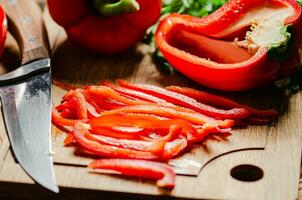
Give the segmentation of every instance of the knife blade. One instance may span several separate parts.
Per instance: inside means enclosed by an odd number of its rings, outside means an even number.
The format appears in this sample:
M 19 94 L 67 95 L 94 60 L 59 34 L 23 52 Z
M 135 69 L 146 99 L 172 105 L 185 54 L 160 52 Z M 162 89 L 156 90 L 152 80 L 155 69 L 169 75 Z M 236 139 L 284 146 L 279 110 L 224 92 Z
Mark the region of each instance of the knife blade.
M 55 178 L 52 166 L 52 160 L 50 156 L 50 135 L 48 134 L 50 131 L 50 107 L 51 103 L 50 96 L 50 71 L 28 78 L 25 82 L 10 86 L 0 88 L 3 113 L 4 113 L 5 124 L 13 151 L 16 158 L 26 172 L 38 183 L 52 191 L 58 192 L 58 188 L 56 184 Z M 44 120 L 48 123 L 43 123 Z
M 21 66 L 17 69 L 0 77 L 0 94 L 6 129 L 8 134 L 12 150 L 17 160 L 26 173 L 38 183 L 48 189 L 54 192 L 59 192 L 54 175 L 53 164 L 51 153 L 51 75 L 48 42 L 41 12 L 35 1 L 29 0 L 3 0 L 2 3 L 7 13 L 11 30 L 19 44 L 21 52 Z

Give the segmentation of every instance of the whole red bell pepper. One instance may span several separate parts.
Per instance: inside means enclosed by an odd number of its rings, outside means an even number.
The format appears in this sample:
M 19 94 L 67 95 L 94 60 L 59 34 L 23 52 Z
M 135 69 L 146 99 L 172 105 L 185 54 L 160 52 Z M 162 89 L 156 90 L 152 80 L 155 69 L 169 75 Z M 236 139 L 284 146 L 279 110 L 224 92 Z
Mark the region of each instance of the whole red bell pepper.
M 1 57 L 4 47 L 6 38 L 7 30 L 7 21 L 6 16 L 3 9 L 0 4 L 0 55 Z
M 161 7 L 161 0 L 121 0 L 117 1 L 99 0 L 48 0 L 49 11 L 54 20 L 60 25 L 64 27 L 71 41 L 89 50 L 97 53 L 108 54 L 117 53 L 125 50 L 135 45 L 144 35 L 147 28 L 157 21 L 160 15 Z
M 187 15 L 172 14 L 167 17 L 160 23 L 155 36 L 157 45 L 167 60 L 178 70 L 190 78 L 206 86 L 213 88 L 222 90 L 237 91 L 250 89 L 261 86 L 293 72 L 299 66 L 300 58 L 298 51 L 300 44 L 299 34 L 301 17 L 301 6 L 294 0 L 229 0 L 226 4 L 212 14 L 203 18 L 199 18 Z

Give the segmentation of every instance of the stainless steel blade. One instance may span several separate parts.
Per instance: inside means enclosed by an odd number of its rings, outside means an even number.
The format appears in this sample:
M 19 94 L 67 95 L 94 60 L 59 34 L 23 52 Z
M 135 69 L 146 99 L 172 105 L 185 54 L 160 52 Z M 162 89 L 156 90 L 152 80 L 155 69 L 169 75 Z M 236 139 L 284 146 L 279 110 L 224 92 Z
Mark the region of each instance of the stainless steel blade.
M 50 134 L 51 124 L 51 77 L 50 70 L 33 76 L 27 79 L 26 82 L 20 83 L 16 85 L 3 87 L 0 89 L 2 104 L 6 127 L 10 140 L 12 149 L 17 160 L 30 177 L 43 186 L 55 192 L 58 192 L 58 188 L 55 179 L 53 167 L 53 163 L 51 153 Z

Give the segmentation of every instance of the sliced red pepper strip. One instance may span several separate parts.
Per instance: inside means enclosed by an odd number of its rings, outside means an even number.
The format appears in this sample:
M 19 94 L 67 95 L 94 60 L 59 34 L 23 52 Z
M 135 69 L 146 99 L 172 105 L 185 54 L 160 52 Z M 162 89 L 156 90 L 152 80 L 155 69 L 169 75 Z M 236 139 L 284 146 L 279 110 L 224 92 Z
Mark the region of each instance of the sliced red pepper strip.
M 116 85 L 108 81 L 102 81 L 101 84 L 105 86 L 109 87 L 114 90 L 121 94 L 121 95 L 125 94 L 123 95 L 131 96 L 140 100 L 156 103 L 162 104 L 166 104 L 167 102 L 163 99 L 159 98 L 155 96 L 149 95 L 149 94 L 127 88 Z
M 150 179 L 157 180 L 157 186 L 165 188 L 170 189 L 174 188 L 175 184 L 175 178 L 176 176 L 173 170 L 169 165 L 162 163 L 155 162 L 149 161 L 136 160 L 120 159 L 102 159 L 91 162 L 88 167 L 93 169 L 97 169 L 112 170 L 121 173 L 121 175 L 137 177 Z
M 125 106 L 123 110 L 115 110 L 103 112 L 101 117 L 92 119 L 89 122 L 90 127 L 92 132 L 95 132 L 97 129 L 102 128 L 126 127 L 142 128 L 144 130 L 137 133 L 138 138 L 143 132 L 148 133 L 151 131 L 161 130 L 166 131 L 166 135 L 173 125 L 174 126 L 181 127 L 181 133 L 185 136 L 189 138 L 193 137 L 196 133 L 195 129 L 193 128 L 191 124 L 184 120 L 178 119 L 161 119 L 155 116 L 146 115 L 138 114 L 132 114 L 128 113 L 124 114 L 119 114 L 127 108 Z M 117 112 L 115 113 L 107 114 L 110 112 Z
M 87 119 L 88 117 L 87 107 L 87 103 L 85 98 L 83 94 L 78 90 L 75 90 L 74 96 L 73 98 L 77 101 L 75 101 L 77 105 L 75 105 L 75 106 L 77 113 L 78 119 Z
M 151 152 L 155 154 L 162 154 L 164 150 L 166 144 L 170 139 L 181 130 L 181 127 L 176 127 L 178 128 L 171 127 L 169 134 L 167 136 L 151 141 L 128 140 L 124 139 L 119 139 L 108 137 L 96 135 L 91 134 L 87 133 L 84 135 L 89 139 L 95 141 L 101 144 L 103 144 L 115 146 L 123 148 L 132 149 L 140 151 L 146 151 Z
M 155 86 L 143 84 L 136 84 L 130 83 L 124 80 L 117 80 L 117 83 L 124 87 L 129 88 L 152 95 L 165 100 L 168 102 L 188 108 L 189 108 L 198 112 L 214 118 L 225 119 L 239 119 L 247 117 L 250 113 L 246 109 L 242 108 L 234 108 L 230 110 L 224 110 L 218 109 L 208 105 L 198 102 L 194 99 L 184 95 Z
M 163 160 L 169 160 L 179 155 L 185 151 L 188 146 L 188 144 L 187 139 L 186 139 L 182 137 L 180 138 L 178 138 L 172 141 L 167 143 L 165 147 L 163 155 L 162 154 Z
M 76 140 L 74 135 L 72 131 L 71 133 L 68 134 L 65 139 L 63 143 L 65 145 L 63 146 L 67 146 L 71 145 L 76 144 Z
M 250 112 L 252 116 L 267 118 L 275 117 L 279 114 L 278 113 L 277 111 L 273 109 L 267 110 L 262 110 L 253 108 L 249 106 L 243 105 L 226 98 L 201 91 L 190 88 L 175 86 L 170 86 L 166 89 L 172 91 L 188 96 L 197 100 L 198 101 L 213 105 L 214 106 L 218 106 L 226 108 L 244 108 Z
M 139 140 L 140 138 L 140 133 L 141 135 L 144 130 L 142 129 L 130 129 L 127 127 L 114 127 L 110 128 L 98 127 L 94 127 L 90 129 L 90 132 L 97 135 L 101 135 L 106 137 L 110 137 L 120 139 L 135 140 Z
M 62 102 L 64 102 L 70 100 L 74 95 L 75 90 L 69 90 L 62 98 Z
M 133 159 L 153 160 L 157 160 L 160 158 L 159 157 L 149 152 L 139 151 L 128 149 L 106 145 L 100 144 L 97 142 L 88 139 L 85 135 L 90 133 L 89 132 L 81 123 L 77 123 L 74 128 L 74 135 L 77 142 L 83 149 L 95 154 L 99 156 L 116 158 Z
M 77 123 L 82 121 L 82 122 L 86 120 L 75 120 L 63 118 L 58 111 L 54 108 L 53 107 L 52 114 L 52 122 L 57 125 L 60 126 L 73 126 Z
M 90 86 L 86 88 L 87 92 L 91 95 L 93 95 L 97 98 L 100 98 L 111 99 L 124 104 L 128 105 L 132 105 L 147 104 L 148 102 L 140 100 L 135 100 L 122 96 L 118 93 L 112 89 L 108 87 L 104 86 Z
M 157 153 L 163 151 L 163 148 L 164 146 L 158 142 L 151 142 L 135 140 L 117 139 L 104 136 L 88 134 L 88 133 L 84 135 L 89 139 L 97 142 L 101 144 L 109 145 L 123 148 L 136 150 L 141 151 L 146 151 L 151 152 L 156 154 Z
M 88 118 L 95 118 L 100 116 L 100 114 L 94 106 L 87 102 L 86 101 L 86 105 L 88 116 Z
M 218 126 L 221 128 L 229 128 L 234 125 L 234 121 L 232 120 L 225 120 L 223 121 L 214 119 L 206 116 L 199 113 L 190 113 L 176 110 L 172 108 L 163 106 L 155 105 L 153 105 L 149 104 L 151 105 L 147 105 L 127 106 L 122 108 L 109 111 L 103 111 L 102 116 L 115 114 L 122 113 L 136 113 L 147 114 L 151 114 L 163 117 L 171 118 L 176 119 L 180 119 L 185 120 L 193 124 L 201 125 L 208 124 L 214 126 Z
M 63 110 L 60 114 L 63 118 L 73 119 L 77 119 L 76 111 L 70 108 L 67 108 Z
M 97 113 L 100 113 L 105 110 L 102 108 L 100 108 L 102 107 L 98 105 L 94 99 L 90 98 L 88 99 L 87 100 L 87 101 L 90 105 L 94 107 L 94 108 Z

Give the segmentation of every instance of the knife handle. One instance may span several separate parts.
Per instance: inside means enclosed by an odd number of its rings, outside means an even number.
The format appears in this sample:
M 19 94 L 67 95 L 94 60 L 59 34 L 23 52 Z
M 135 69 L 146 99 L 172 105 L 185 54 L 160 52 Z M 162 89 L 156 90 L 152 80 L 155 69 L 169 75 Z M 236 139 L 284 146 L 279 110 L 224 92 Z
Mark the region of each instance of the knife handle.
M 21 64 L 23 65 L 35 60 L 46 58 L 49 58 L 49 46 L 47 34 L 44 22 L 43 21 L 41 9 L 38 5 L 35 0 L 2 0 L 2 5 L 3 5 L 7 15 L 9 24 L 8 24 L 10 32 L 15 38 L 18 42 L 21 54 Z

